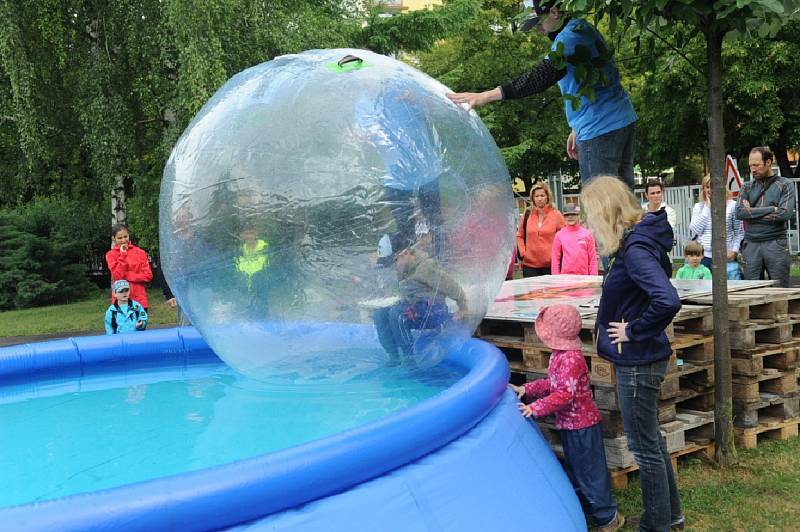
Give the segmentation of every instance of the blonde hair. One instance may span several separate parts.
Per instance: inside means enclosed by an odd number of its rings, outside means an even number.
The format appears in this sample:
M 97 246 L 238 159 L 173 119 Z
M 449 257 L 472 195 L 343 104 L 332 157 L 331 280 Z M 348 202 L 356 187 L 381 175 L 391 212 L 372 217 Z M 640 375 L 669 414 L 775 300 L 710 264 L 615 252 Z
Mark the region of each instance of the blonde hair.
M 552 207 L 552 198 L 550 189 L 546 181 L 541 181 L 532 185 L 530 192 L 530 199 L 532 206 L 534 203 L 534 195 L 537 190 L 543 190 L 547 198 L 547 205 Z
M 618 249 L 625 232 L 643 218 L 644 212 L 640 204 L 624 182 L 614 176 L 599 176 L 592 179 L 582 190 L 580 199 L 586 219 L 586 223 L 593 232 L 601 254 L 607 256 L 614 254 Z
M 701 189 L 700 193 L 701 195 L 702 201 L 707 201 L 709 200 L 705 187 L 710 184 L 711 180 L 710 173 L 703 176 L 701 183 Z M 726 186 L 726 200 L 730 200 L 732 197 L 732 193 Z

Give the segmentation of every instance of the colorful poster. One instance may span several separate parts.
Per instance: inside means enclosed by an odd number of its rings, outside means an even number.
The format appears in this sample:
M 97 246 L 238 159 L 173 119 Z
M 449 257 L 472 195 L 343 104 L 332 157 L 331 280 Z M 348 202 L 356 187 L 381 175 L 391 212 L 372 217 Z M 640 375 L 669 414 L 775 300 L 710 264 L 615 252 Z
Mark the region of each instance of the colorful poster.
M 540 309 L 546 306 L 557 304 L 567 304 L 575 306 L 584 318 L 595 315 L 602 291 L 602 276 L 553 275 L 528 278 L 505 282 L 486 314 L 485 319 L 534 322 Z M 711 280 L 681 280 L 671 279 L 682 300 L 707 296 L 712 293 Z M 773 285 L 771 281 L 728 281 L 728 291 L 730 292 Z

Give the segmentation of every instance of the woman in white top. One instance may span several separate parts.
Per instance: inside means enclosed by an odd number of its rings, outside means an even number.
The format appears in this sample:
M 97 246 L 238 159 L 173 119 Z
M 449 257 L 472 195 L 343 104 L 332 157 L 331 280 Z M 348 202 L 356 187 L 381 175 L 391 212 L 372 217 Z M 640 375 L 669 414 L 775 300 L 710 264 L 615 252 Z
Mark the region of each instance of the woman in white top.
M 704 248 L 704 257 L 701 263 L 710 269 L 712 265 L 712 232 L 710 175 L 705 175 L 701 183 L 701 194 L 702 200 L 694 205 L 689 229 L 691 238 L 697 240 Z M 741 220 L 736 219 L 735 213 L 736 201 L 732 199 L 728 190 L 726 206 L 726 243 L 729 279 L 742 279 L 736 260 L 744 234 L 743 224 Z

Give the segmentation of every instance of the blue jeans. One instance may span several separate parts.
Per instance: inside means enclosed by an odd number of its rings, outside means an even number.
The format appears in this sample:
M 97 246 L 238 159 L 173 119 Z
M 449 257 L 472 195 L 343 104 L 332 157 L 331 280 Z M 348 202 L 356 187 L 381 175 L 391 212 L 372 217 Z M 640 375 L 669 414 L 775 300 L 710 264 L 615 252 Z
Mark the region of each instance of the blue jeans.
M 421 330 L 438 329 L 451 320 L 451 316 L 445 302 L 434 300 L 433 302 L 425 301 L 410 302 L 402 301 L 388 307 L 377 309 L 373 314 L 373 320 L 380 343 L 389 356 L 391 361 L 395 362 L 413 357 L 415 339 L 412 333 L 412 329 Z
M 658 402 L 660 387 L 666 371 L 668 360 L 664 360 L 645 365 L 635 366 L 616 366 L 616 379 L 623 424 L 629 448 L 638 464 L 644 507 L 644 511 L 640 524 L 640 531 L 669 531 L 671 524 L 680 522 L 683 518 L 680 500 L 670 455 L 667 451 L 666 444 L 660 433 L 658 417 Z
M 593 426 L 582 429 L 560 431 L 565 460 L 565 469 L 569 477 L 585 511 L 594 521 L 597 526 L 606 526 L 616 517 L 617 505 L 612 493 L 603 440 L 602 424 L 598 423 Z
M 635 123 L 592 139 L 578 142 L 578 158 L 581 180 L 583 185 L 594 177 L 604 175 L 617 176 L 633 190 L 634 186 L 634 178 L 633 165 L 635 140 Z

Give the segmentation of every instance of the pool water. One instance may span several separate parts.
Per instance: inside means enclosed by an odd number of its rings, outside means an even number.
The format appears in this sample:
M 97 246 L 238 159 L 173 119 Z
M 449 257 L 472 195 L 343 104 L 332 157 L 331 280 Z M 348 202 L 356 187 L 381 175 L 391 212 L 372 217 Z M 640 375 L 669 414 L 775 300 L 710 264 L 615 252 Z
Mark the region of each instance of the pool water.
M 34 502 L 187 472 L 252 457 L 329 436 L 410 407 L 446 389 L 464 375 L 463 369 L 444 364 L 425 370 L 386 367 L 376 363 L 373 369 L 345 379 L 337 367 L 328 372 L 337 378 L 311 380 L 288 374 L 261 382 L 239 375 L 220 362 L 206 362 L 186 367 L 126 368 L 101 368 L 78 378 L 57 378 L 0 386 L 0 507 Z

